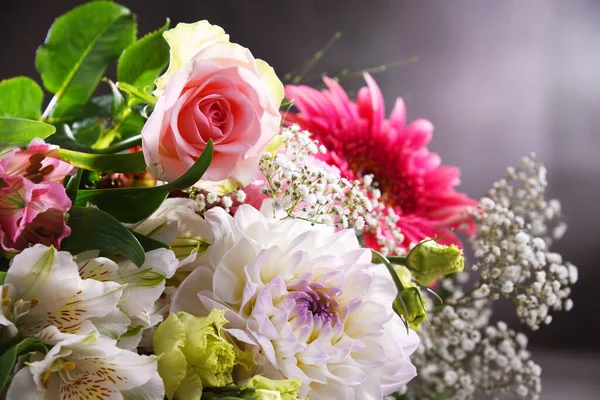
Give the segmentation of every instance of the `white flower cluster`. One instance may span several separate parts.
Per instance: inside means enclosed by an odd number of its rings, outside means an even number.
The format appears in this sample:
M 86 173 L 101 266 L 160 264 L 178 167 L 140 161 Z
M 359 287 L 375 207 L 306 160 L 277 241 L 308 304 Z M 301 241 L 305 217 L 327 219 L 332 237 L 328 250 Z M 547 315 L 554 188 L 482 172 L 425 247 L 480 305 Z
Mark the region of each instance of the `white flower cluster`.
M 485 284 L 489 290 L 492 300 L 504 298 L 515 300 L 517 305 L 517 315 L 535 331 L 542 323 L 549 324 L 552 319 L 550 311 L 569 310 L 573 304 L 569 296 L 571 291 L 570 286 L 577 281 L 577 268 L 571 264 L 563 261 L 561 255 L 549 251 L 548 246 L 552 243 L 552 239 L 560 237 L 566 228 L 564 223 L 560 221 L 560 204 L 556 201 L 545 202 L 543 195 L 547 184 L 545 178 L 545 168 L 531 157 L 525 157 L 517 168 L 509 168 L 507 178 L 496 183 L 487 198 L 482 199 L 480 212 L 473 216 L 478 226 L 477 234 L 471 241 L 477 262 L 472 266 L 474 270 L 481 270 L 481 284 Z
M 351 182 L 341 176 L 338 169 L 320 161 L 315 155 L 326 152 L 325 147 L 310 138 L 310 132 L 301 131 L 297 124 L 282 130 L 280 147 L 276 153 L 264 153 L 260 163 L 260 169 L 265 178 L 265 185 L 260 189 L 262 193 L 272 200 L 274 211 L 283 212 L 287 217 L 302 219 L 315 223 L 335 226 L 342 229 L 352 225 L 359 231 L 363 229 L 365 222 L 363 215 L 365 211 L 371 211 L 372 207 L 370 200 L 361 190 L 361 181 Z
M 380 200 L 381 196 L 381 192 L 378 187 L 378 183 L 373 180 L 373 175 L 367 175 L 363 177 L 362 191 L 372 201 L 372 210 L 366 217 L 366 230 L 374 236 L 377 243 L 381 247 L 380 252 L 384 255 L 388 255 L 403 256 L 407 254 L 407 250 L 400 245 L 406 240 L 398 224 L 400 217 L 395 210 L 384 202 Z M 414 242 L 412 246 L 417 245 Z
M 560 206 L 557 201 L 545 201 L 544 194 L 546 186 L 545 169 L 530 156 L 523 159 L 517 168 L 508 168 L 508 177 L 497 182 L 486 198 L 482 199 L 480 209 L 473 217 L 477 225 L 477 234 L 470 241 L 476 258 L 472 269 L 479 272 L 479 278 L 470 289 L 464 289 L 470 280 L 466 272 L 441 279 L 437 290 L 444 297 L 445 303 L 431 308 L 429 312 L 428 325 L 423 326 L 421 338 L 423 344 L 412 359 L 419 371 L 417 379 L 409 385 L 405 398 L 473 399 L 477 394 L 495 398 L 517 398 L 538 399 L 541 391 L 541 368 L 530 359 L 526 335 L 509 330 L 505 323 L 500 322 L 495 326 L 490 324 L 493 301 L 505 298 L 517 303 L 517 315 L 535 331 L 542 323 L 551 323 L 550 310 L 570 310 L 573 304 L 569 298 L 571 285 L 577 281 L 577 268 L 563 260 L 560 255 L 549 251 L 549 245 L 563 234 L 566 226 L 561 220 Z
M 530 399 L 538 399 L 541 391 L 541 368 L 531 360 L 531 356 L 527 348 L 527 337 L 510 329 L 501 321 L 495 326 L 479 327 L 482 318 L 474 308 L 456 308 L 448 306 L 432 317 L 430 327 L 421 333 L 422 345 L 412 358 L 420 370 L 415 382 L 411 382 L 407 398 L 443 398 L 456 400 L 471 399 L 478 394 L 494 398 L 500 397 Z
M 196 188 L 192 188 L 188 190 L 190 198 L 196 200 L 196 211 L 201 215 L 208 210 L 215 207 L 220 207 L 229 212 L 231 211 L 232 207 L 243 204 L 246 198 L 246 193 L 242 190 L 237 190 L 231 194 L 227 195 L 220 195 L 216 193 L 200 191 Z

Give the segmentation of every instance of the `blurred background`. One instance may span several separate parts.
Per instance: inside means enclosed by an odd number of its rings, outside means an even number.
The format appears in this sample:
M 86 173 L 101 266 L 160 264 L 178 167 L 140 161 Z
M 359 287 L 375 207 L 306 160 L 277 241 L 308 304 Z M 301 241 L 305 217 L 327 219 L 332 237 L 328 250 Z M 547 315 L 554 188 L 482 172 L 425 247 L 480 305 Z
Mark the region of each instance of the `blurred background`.
M 437 126 L 430 149 L 439 153 L 444 163 L 459 166 L 462 171 L 462 190 L 474 198 L 484 195 L 494 181 L 502 177 L 507 166 L 516 164 L 522 156 L 534 151 L 548 168 L 549 196 L 560 199 L 569 224 L 567 234 L 553 249 L 580 268 L 580 280 L 574 288 L 574 309 L 568 313 L 556 314 L 552 324 L 530 335 L 532 348 L 545 370 L 543 399 L 600 399 L 600 318 L 597 312 L 600 269 L 595 266 L 600 257 L 600 134 L 600 0 L 507 0 L 500 2 L 465 0 L 416 2 L 407 0 L 281 1 L 211 1 L 173 0 L 158 2 L 122 0 L 137 15 L 140 35 L 159 28 L 169 16 L 173 24 L 206 19 L 223 27 L 233 40 L 251 49 L 254 55 L 269 62 L 281 76 L 295 69 L 308 59 L 339 30 L 343 36 L 310 72 L 308 84 L 319 84 L 319 73 L 327 71 L 332 75 L 345 68 L 355 71 L 384 64 L 404 64 L 374 75 L 391 107 L 396 96 L 406 99 L 409 119 L 427 118 Z M 0 16 L 0 80 L 23 74 L 40 81 L 34 66 L 35 49 L 42 43 L 53 19 L 82 2 L 74 0 L 30 1 L 4 3 Z M 519 329 L 512 307 L 499 309 L 500 317 Z M 341 82 L 351 92 L 364 85 L 360 78 Z

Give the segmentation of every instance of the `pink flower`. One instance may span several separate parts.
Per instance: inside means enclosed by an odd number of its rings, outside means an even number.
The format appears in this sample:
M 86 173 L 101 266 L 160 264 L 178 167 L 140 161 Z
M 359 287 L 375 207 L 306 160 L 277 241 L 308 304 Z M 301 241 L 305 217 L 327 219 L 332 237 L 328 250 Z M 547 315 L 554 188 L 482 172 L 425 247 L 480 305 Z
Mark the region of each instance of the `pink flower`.
M 35 183 L 39 183 L 43 181 L 60 183 L 69 175 L 73 172 L 74 167 L 68 163 L 60 160 L 58 152 L 58 146 L 45 143 L 42 139 L 37 138 L 32 140 L 28 148 L 24 150 L 16 149 L 10 151 L 0 156 L 0 167 L 7 175 L 24 177 Z
M 203 21 L 195 26 L 181 24 L 164 35 L 171 46 L 172 64 L 166 77 L 159 79 L 161 95 L 151 116 L 142 130 L 144 154 L 150 175 L 160 180 L 171 181 L 182 175 L 194 162 L 205 148 L 211 138 L 214 144 L 214 155 L 211 165 L 203 177 L 203 181 L 214 182 L 228 181 L 229 186 L 235 188 L 237 184 L 248 185 L 258 169 L 258 164 L 265 147 L 278 131 L 281 119 L 278 110 L 283 94 L 283 88 L 273 71 L 264 61 L 255 59 L 248 49 L 229 42 L 227 35 L 215 34 L 223 31 Z M 193 32 L 194 41 L 201 43 L 197 49 L 190 49 L 191 37 L 184 33 Z
M 3 172 L 0 167 L 0 246 L 6 251 L 20 251 L 32 244 L 40 243 L 48 246 L 52 245 L 59 249 L 61 240 L 70 234 L 70 229 L 65 223 L 65 213 L 71 206 L 71 201 L 67 196 L 64 188 L 61 184 L 54 182 L 47 182 L 35 183 L 21 176 L 9 175 Z
M 286 96 L 294 101 L 299 114 L 288 114 L 285 122 L 289 124 L 296 123 L 313 134 L 329 151 L 322 157 L 326 162 L 339 168 L 343 176 L 352 180 L 372 173 L 382 195 L 380 199 L 386 207 L 390 207 L 401 217 L 397 223 L 404 237 L 398 245 L 405 248 L 427 237 L 434 237 L 446 233 L 453 227 L 472 232 L 473 226 L 465 212 L 468 207 L 477 205 L 476 201 L 455 191 L 454 187 L 458 185 L 460 172 L 456 167 L 440 166 L 440 157 L 426 149 L 433 132 L 433 126 L 428 120 L 420 119 L 406 125 L 406 112 L 404 102 L 398 98 L 389 119 L 385 118 L 385 104 L 380 90 L 370 75 L 364 74 L 368 87 L 361 88 L 355 102 L 351 101 L 341 86 L 332 79 L 323 78 L 328 89 L 321 91 L 305 86 L 286 86 Z M 366 244 L 379 249 L 383 244 L 376 241 L 372 231 L 366 233 Z M 455 235 L 449 234 L 443 239 L 447 243 L 461 243 Z M 392 239 L 391 232 L 381 232 L 381 223 L 376 236 Z

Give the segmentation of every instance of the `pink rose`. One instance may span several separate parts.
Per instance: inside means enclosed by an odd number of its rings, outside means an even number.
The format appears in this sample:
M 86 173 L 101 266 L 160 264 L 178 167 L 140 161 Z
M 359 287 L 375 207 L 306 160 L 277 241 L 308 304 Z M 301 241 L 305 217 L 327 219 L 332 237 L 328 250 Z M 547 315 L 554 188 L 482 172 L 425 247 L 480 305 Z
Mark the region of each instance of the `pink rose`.
M 39 183 L 43 181 L 57 182 L 61 183 L 65 177 L 73 172 L 74 167 L 68 163 L 60 160 L 58 152 L 59 147 L 45 143 L 42 139 L 37 138 L 32 140 L 30 144 L 26 150 L 14 149 L 0 156 L 0 167 L 7 175 L 24 177 L 35 183 Z
M 48 246 L 53 245 L 59 249 L 61 240 L 70 234 L 70 229 L 65 222 L 65 213 L 71 206 L 71 202 L 61 184 L 53 182 L 34 183 L 28 179 L 18 176 L 5 174 L 0 167 L 0 246 L 7 251 L 20 251 L 32 244 L 40 243 Z
M 283 87 L 271 68 L 264 61 L 255 59 L 247 48 L 228 42 L 228 37 L 218 28 L 203 21 L 196 24 L 181 24 L 164 34 L 171 47 L 172 59 L 168 74 L 159 79 L 157 93 L 162 93 L 151 116 L 142 130 L 144 154 L 150 175 L 159 180 L 171 181 L 179 177 L 191 166 L 204 150 L 208 141 L 212 139 L 214 146 L 214 154 L 212 162 L 199 185 L 218 182 L 232 190 L 238 185 L 248 185 L 256 173 L 261 155 L 269 142 L 278 131 L 281 118 L 278 111 L 283 95 Z M 211 40 L 203 40 L 203 34 Z

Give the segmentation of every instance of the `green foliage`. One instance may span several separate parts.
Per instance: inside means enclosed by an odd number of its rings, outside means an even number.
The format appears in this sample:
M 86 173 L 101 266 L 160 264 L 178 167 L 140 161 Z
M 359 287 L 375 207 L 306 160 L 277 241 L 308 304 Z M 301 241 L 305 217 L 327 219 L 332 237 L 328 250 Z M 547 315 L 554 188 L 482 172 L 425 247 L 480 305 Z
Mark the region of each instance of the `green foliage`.
M 112 215 L 122 222 L 131 223 L 137 222 L 151 215 L 160 205 L 171 191 L 179 190 L 190 187 L 200 179 L 208 168 L 212 159 L 213 151 L 212 141 L 209 141 L 203 153 L 189 170 L 179 178 L 172 182 L 167 184 L 151 188 L 120 188 L 104 190 L 100 189 L 84 190 L 79 191 L 77 197 L 77 205 L 84 205 L 89 202 Z
M 54 126 L 38 121 L 19 118 L 10 118 L 0 117 L 0 146 L 1 148 L 13 146 L 27 146 L 31 140 L 35 138 L 45 138 L 53 134 L 56 130 Z
M 154 87 L 154 81 L 165 69 L 169 62 L 169 47 L 161 34 L 168 29 L 170 22 L 168 19 L 164 26 L 155 32 L 150 33 L 131 45 L 124 51 L 119 60 L 117 71 L 118 81 L 130 84 L 134 86 L 143 92 L 147 93 L 151 92 Z
M 41 115 L 41 109 L 43 98 L 43 92 L 39 85 L 34 81 L 27 77 L 22 76 L 0 81 L 0 116 L 9 117 L 14 117 L 32 119 L 39 119 Z
M 11 347 L 0 356 L 0 392 L 3 390 L 9 379 L 12 373 L 18 358 L 19 357 L 35 351 L 45 354 L 48 350 L 45 345 L 36 339 L 30 338 L 26 338 Z
M 120 56 L 123 50 L 135 40 L 136 28 L 133 14 L 126 8 L 115 3 L 104 1 L 95 1 L 75 8 L 55 21 L 50 30 L 45 43 L 38 49 L 36 57 L 36 66 L 41 75 L 44 87 L 55 95 L 44 117 L 66 115 L 71 107 L 85 104 L 94 92 L 106 68 Z
M 142 152 L 138 152 L 126 154 L 95 154 L 85 153 L 64 149 L 60 149 L 60 158 L 77 167 L 97 172 L 118 173 L 136 173 L 146 171 L 146 166 L 143 154 Z
M 145 261 L 145 251 L 134 235 L 124 226 L 109 214 L 96 208 L 88 208 L 74 206 L 69 212 L 68 224 L 71 229 L 71 234 L 62 241 L 61 250 L 66 250 L 73 254 L 77 254 L 89 250 L 98 250 L 120 255 L 126 257 L 140 267 Z M 106 192 L 116 189 L 110 189 Z
M 170 248 L 169 244 L 156 240 L 146 236 L 134 231 L 132 231 L 133 234 L 138 240 L 146 252 L 160 248 L 164 248 L 168 249 Z
M 46 142 L 57 145 L 63 149 L 68 149 L 82 152 L 95 153 L 99 153 L 88 145 L 77 141 L 75 136 L 70 126 L 66 124 L 56 124 L 56 132 L 50 136 L 47 137 Z
M 78 168 L 76 174 L 70 177 L 66 185 L 66 193 L 73 204 L 76 200 L 77 194 L 82 178 L 84 170 L 80 168 Z

